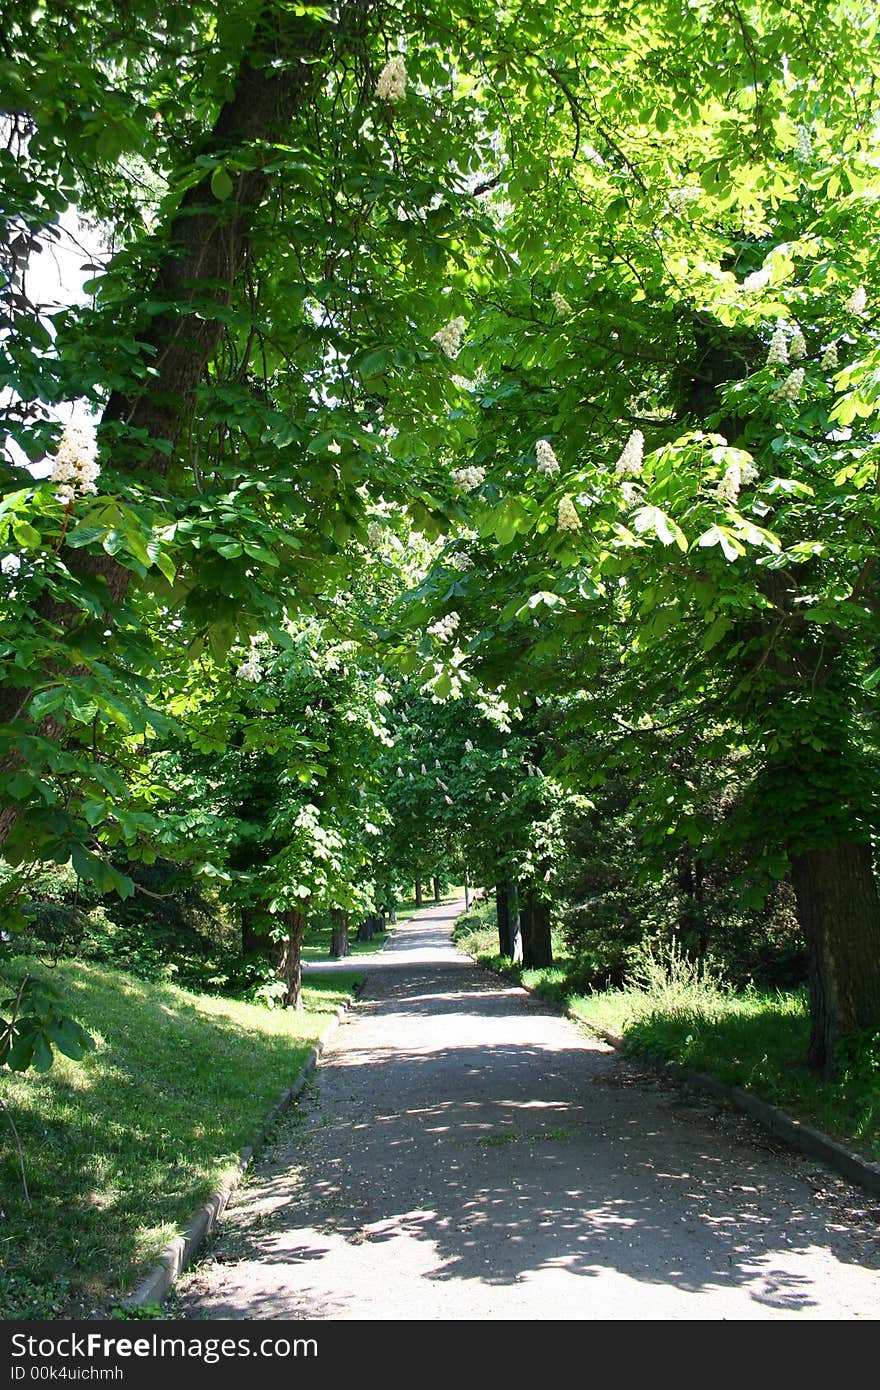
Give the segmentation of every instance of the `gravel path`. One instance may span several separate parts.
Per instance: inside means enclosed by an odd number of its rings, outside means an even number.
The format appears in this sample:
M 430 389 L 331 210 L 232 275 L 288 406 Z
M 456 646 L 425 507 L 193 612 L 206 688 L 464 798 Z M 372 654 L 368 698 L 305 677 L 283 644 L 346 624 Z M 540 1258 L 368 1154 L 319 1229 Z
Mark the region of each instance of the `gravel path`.
M 526 994 L 489 976 L 450 944 L 456 905 L 429 908 L 396 931 L 383 953 L 357 962 L 369 971 L 364 997 L 333 1035 L 310 1089 L 230 1208 L 207 1259 L 181 1282 L 176 1314 L 185 1318 L 468 1319 L 837 1319 L 880 1316 L 880 1243 L 873 1201 L 763 1134 L 752 1122 L 626 1061 Z

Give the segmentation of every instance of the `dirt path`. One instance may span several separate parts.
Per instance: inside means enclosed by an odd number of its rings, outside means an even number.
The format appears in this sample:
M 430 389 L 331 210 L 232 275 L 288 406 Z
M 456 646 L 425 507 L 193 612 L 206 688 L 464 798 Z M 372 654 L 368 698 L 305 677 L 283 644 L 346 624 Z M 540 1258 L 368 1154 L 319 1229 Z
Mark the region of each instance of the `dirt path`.
M 177 1314 L 186 1318 L 470 1319 L 836 1319 L 880 1316 L 880 1243 L 873 1201 L 778 1145 L 752 1123 L 628 1063 L 528 996 L 490 977 L 450 945 L 451 906 L 429 908 L 397 931 L 385 951 L 369 959 L 365 997 L 334 1034 L 309 1092 L 229 1212 L 207 1261 L 183 1281 Z

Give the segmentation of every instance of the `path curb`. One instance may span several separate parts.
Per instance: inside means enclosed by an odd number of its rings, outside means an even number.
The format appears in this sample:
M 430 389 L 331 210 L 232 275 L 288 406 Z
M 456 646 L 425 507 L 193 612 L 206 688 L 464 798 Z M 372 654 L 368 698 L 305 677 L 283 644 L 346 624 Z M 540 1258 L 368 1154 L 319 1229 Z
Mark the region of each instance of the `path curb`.
M 824 1163 L 831 1169 L 875 1196 L 880 1196 L 880 1165 L 863 1158 L 822 1132 L 798 1120 L 744 1088 L 724 1083 L 705 1073 L 693 1070 L 680 1063 L 669 1061 L 655 1054 L 639 1054 L 639 1060 L 646 1060 L 655 1069 L 673 1076 L 689 1088 L 706 1093 L 729 1104 L 756 1120 L 776 1136 L 797 1150 Z M 625 1054 L 625 1038 L 584 1019 L 568 1006 L 555 1003 L 530 986 L 521 982 L 514 986 L 593 1033 L 620 1053 Z M 501 973 L 477 962 L 495 978 L 505 978 Z
M 357 1001 L 364 981 L 355 990 L 350 1001 L 339 1007 L 322 1036 L 314 1045 L 291 1087 L 285 1090 L 263 1120 L 260 1128 L 249 1144 L 240 1150 L 238 1162 L 227 1182 L 213 1192 L 182 1235 L 173 1239 L 162 1252 L 156 1265 L 120 1303 L 126 1308 L 139 1308 L 163 1302 L 180 1276 L 189 1265 L 214 1229 L 257 1152 L 262 1148 L 267 1132 L 289 1109 L 305 1088 L 329 1039 L 336 1030 L 341 1020 Z
M 880 1165 L 863 1158 L 821 1131 L 800 1121 L 745 1088 L 725 1083 L 706 1073 L 698 1071 L 650 1053 L 638 1055 L 647 1059 L 653 1067 L 673 1075 L 690 1089 L 701 1091 L 726 1102 L 758 1121 L 771 1132 L 804 1154 L 822 1161 L 842 1176 L 864 1188 L 873 1195 L 880 1196 Z M 625 1039 L 585 1020 L 566 1006 L 565 1015 L 598 1035 L 618 1051 L 625 1052 Z M 538 993 L 524 986 L 532 994 Z

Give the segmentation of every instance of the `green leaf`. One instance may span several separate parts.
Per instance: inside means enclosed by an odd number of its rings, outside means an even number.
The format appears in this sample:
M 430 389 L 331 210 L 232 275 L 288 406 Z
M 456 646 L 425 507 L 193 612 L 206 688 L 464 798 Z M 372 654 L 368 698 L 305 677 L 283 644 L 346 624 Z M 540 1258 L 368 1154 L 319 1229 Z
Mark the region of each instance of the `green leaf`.
M 12 1070 L 18 1072 L 23 1071 L 29 1068 L 33 1059 L 36 1039 L 33 1031 L 29 1029 L 28 1031 L 20 1033 L 16 1040 L 7 1054 L 5 1060 L 8 1067 Z
M 234 186 L 233 181 L 225 169 L 221 166 L 214 170 L 211 179 L 211 192 L 218 200 L 223 201 L 227 200 L 233 192 Z
M 694 544 L 699 547 L 708 548 L 716 545 L 720 546 L 726 558 L 731 561 L 745 553 L 744 548 L 728 528 L 715 525 L 700 536 Z
M 701 642 L 701 646 L 704 651 L 708 651 L 715 647 L 731 626 L 731 621 L 727 616 L 721 615 L 715 619 L 706 632 Z
M 367 378 L 380 374 L 386 370 L 391 356 L 391 350 L 386 347 L 369 351 L 357 360 L 357 368 L 363 377 Z
M 40 1031 L 35 1034 L 32 1059 L 33 1069 L 39 1073 L 44 1073 L 50 1070 L 53 1062 L 53 1053 L 49 1042 L 44 1032 Z
M 633 518 L 633 526 L 635 531 L 641 535 L 651 528 L 665 546 L 675 543 L 684 553 L 688 548 L 687 539 L 678 524 L 658 507 L 649 505 L 638 509 Z
M 94 1041 L 72 1018 L 66 1017 L 57 1022 L 51 1022 L 46 1025 L 45 1032 L 60 1052 L 73 1060 L 81 1060 L 87 1051 L 94 1049 Z
M 169 583 L 173 583 L 176 577 L 176 567 L 174 563 L 166 552 L 160 549 L 156 552 L 154 562 L 156 566 Z
M 867 690 L 874 690 L 880 683 L 880 667 L 877 667 L 866 679 L 863 683 L 863 688 Z
M 12 529 L 16 539 L 20 545 L 26 549 L 35 549 L 40 547 L 42 543 L 42 537 L 36 529 L 26 521 L 16 518 L 12 524 Z

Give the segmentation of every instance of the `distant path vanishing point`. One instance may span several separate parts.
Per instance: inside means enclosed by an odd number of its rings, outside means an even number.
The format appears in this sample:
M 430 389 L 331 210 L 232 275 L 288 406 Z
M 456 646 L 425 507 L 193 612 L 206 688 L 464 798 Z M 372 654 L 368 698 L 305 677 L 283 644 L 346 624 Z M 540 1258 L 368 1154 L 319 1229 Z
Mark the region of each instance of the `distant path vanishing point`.
M 309 1090 L 230 1207 L 206 1261 L 182 1281 L 177 1313 L 185 1318 L 430 1319 L 875 1319 L 880 1311 L 880 1242 L 872 1202 L 804 1157 L 791 1153 L 746 1119 L 622 1058 L 529 995 L 489 975 L 453 946 L 449 935 L 459 904 L 429 907 L 396 930 L 384 952 L 340 966 L 367 970 L 365 995 L 332 1036 Z

